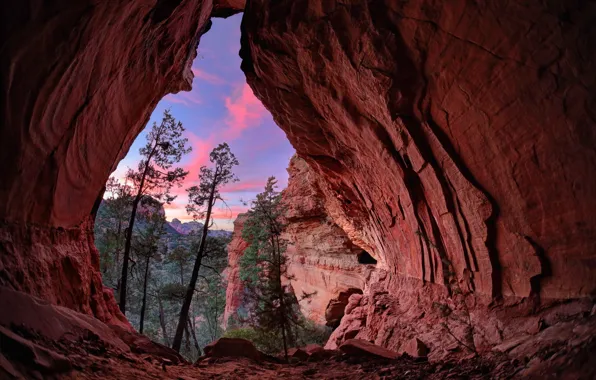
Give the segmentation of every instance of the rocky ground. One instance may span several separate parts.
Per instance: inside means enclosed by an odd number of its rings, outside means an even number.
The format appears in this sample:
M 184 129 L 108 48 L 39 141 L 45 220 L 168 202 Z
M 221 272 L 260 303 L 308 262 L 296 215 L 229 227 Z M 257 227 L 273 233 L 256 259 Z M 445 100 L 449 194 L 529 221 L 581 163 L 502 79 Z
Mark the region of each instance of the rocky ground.
M 0 378 L 46 378 L 69 379 L 284 379 L 484 379 L 528 378 L 541 379 L 596 379 L 596 367 L 591 360 L 596 348 L 596 340 L 593 336 L 576 341 L 559 341 L 550 345 L 546 336 L 539 336 L 528 342 L 527 347 L 539 348 L 533 357 L 517 359 L 506 353 L 493 352 L 480 356 L 472 354 L 466 359 L 454 361 L 430 362 L 424 358 L 414 358 L 404 355 L 391 359 L 367 355 L 350 355 L 338 352 L 323 360 L 290 360 L 289 364 L 265 360 L 257 361 L 246 358 L 208 358 L 194 365 L 187 363 L 176 364 L 160 355 L 126 352 L 108 347 L 101 339 L 89 334 L 85 339 L 74 341 L 62 340 L 58 342 L 48 342 L 39 337 L 29 336 L 29 340 L 52 351 L 51 357 L 39 357 L 35 363 L 28 358 L 10 357 L 10 352 L 3 353 L 11 359 L 12 364 L 3 359 L 0 368 L 4 370 Z M 575 325 L 575 330 L 581 332 L 593 331 L 596 327 L 596 319 L 593 318 Z
M 560 348 L 545 350 L 528 362 L 512 359 L 504 354 L 494 354 L 484 357 L 476 357 L 456 362 L 429 363 L 428 361 L 403 357 L 394 360 L 342 355 L 319 362 L 299 362 L 292 364 L 260 363 L 244 358 L 228 358 L 214 359 L 196 366 L 188 364 L 164 366 L 161 361 L 148 356 L 100 354 L 94 353 L 69 355 L 73 367 L 72 371 L 52 377 L 68 379 L 260 379 L 392 379 L 481 379 L 528 378 L 543 379 L 552 378 L 575 379 L 593 379 L 596 375 L 593 364 L 589 362 L 596 348 L 596 342 L 593 340 L 587 344 L 568 351 Z
M 337 350 L 325 350 L 321 347 L 308 346 L 302 350 L 293 350 L 289 363 L 260 353 L 249 342 L 236 339 L 223 339 L 205 348 L 207 356 L 196 363 L 189 363 L 168 347 L 153 342 L 125 326 L 109 326 L 92 317 L 58 306 L 52 305 L 23 293 L 0 287 L 0 304 L 7 306 L 0 313 L 0 379 L 260 379 L 447 379 L 524 378 L 547 379 L 596 379 L 596 363 L 592 360 L 596 349 L 596 313 L 589 313 L 546 327 L 532 335 L 520 335 L 480 354 L 470 353 L 436 361 L 431 357 L 413 357 L 417 352 L 401 354 L 359 339 L 346 340 Z

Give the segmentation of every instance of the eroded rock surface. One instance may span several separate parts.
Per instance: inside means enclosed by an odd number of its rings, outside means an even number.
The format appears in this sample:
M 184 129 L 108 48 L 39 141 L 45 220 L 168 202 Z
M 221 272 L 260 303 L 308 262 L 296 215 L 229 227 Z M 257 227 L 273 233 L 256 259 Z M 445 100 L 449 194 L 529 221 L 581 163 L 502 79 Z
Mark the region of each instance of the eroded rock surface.
M 330 300 L 346 284 L 364 291 L 362 298 L 348 302 L 335 342 L 351 338 L 364 339 L 395 351 L 415 337 L 426 344 L 435 360 L 451 350 L 486 350 L 507 343 L 521 347 L 532 344 L 514 341 L 522 333 L 537 337 L 566 318 L 578 319 L 593 307 L 585 298 L 595 292 L 596 212 L 595 53 L 595 3 L 586 1 L 444 2 L 434 0 L 355 2 L 300 0 L 254 0 L 247 3 L 242 29 L 242 67 L 252 88 L 314 173 L 307 182 L 315 184 L 321 200 L 295 211 L 293 238 L 303 244 L 294 253 L 297 284 L 320 289 L 322 303 L 302 308 L 317 321 Z M 242 1 L 197 0 L 40 2 L 11 0 L 0 2 L 0 81 L 3 100 L 0 104 L 0 285 L 21 290 L 109 322 L 123 323 L 110 294 L 102 288 L 89 226 L 91 213 L 109 173 L 126 152 L 164 94 L 189 89 L 192 79 L 190 67 L 200 35 L 209 28 L 211 15 L 226 15 L 242 9 Z M 356 247 L 369 253 L 377 263 L 372 269 L 350 259 Z M 305 231 L 312 231 L 319 241 L 310 241 Z M 325 253 L 317 245 L 323 240 Z
M 594 3 L 557 1 L 546 3 L 467 2 L 460 4 L 427 0 L 408 2 L 337 2 L 256 0 L 247 3 L 242 28 L 242 67 L 252 88 L 287 135 L 299 155 L 313 168 L 327 215 L 358 246 L 377 259 L 377 269 L 366 282 L 367 306 L 349 324 L 361 324 L 358 336 L 394 350 L 415 336 L 430 346 L 431 354 L 448 349 L 451 338 L 461 347 L 487 348 L 526 329 L 537 331 L 538 316 L 562 300 L 587 297 L 594 292 L 596 184 L 596 136 L 594 108 L 596 92 L 593 67 L 596 51 L 588 47 L 596 38 L 596 27 L 591 21 L 596 11 Z M 578 301 L 565 308 L 589 311 L 592 302 Z
M 324 181 L 333 220 L 347 232 L 353 242 L 377 257 L 395 283 L 418 278 L 417 287 L 427 283 L 446 285 L 455 279 L 463 290 L 491 297 L 524 297 L 538 293 L 542 299 L 586 296 L 594 290 L 593 269 L 596 227 L 593 221 L 596 186 L 596 139 L 593 108 L 596 93 L 593 67 L 596 51 L 588 47 L 596 37 L 596 26 L 590 21 L 596 12 L 594 3 L 557 1 L 548 3 L 467 2 L 459 4 L 429 0 L 409 2 L 337 2 L 256 0 L 247 5 L 243 22 L 242 67 L 257 97 L 263 101 L 298 152 Z
M 182 360 L 172 350 L 151 342 L 147 338 L 109 326 L 90 316 L 62 307 L 52 305 L 24 293 L 0 287 L 0 302 L 14 308 L 15 314 L 0 313 L 0 378 L 116 379 L 158 378 L 163 379 L 190 379 L 237 378 L 246 379 L 313 378 L 378 379 L 383 376 L 391 378 L 417 379 L 421 378 L 442 379 L 451 377 L 476 379 L 493 378 L 510 378 L 516 374 L 525 378 L 593 378 L 596 373 L 591 361 L 596 343 L 595 337 L 596 321 L 594 316 L 576 319 L 571 322 L 554 325 L 520 343 L 512 343 L 502 351 L 458 361 L 431 362 L 412 359 L 363 341 L 347 342 L 354 348 L 346 353 L 326 351 L 318 346 L 308 346 L 303 349 L 310 355 L 307 360 L 298 364 L 285 364 L 277 360 L 260 362 L 261 356 L 248 341 L 231 340 L 215 342 L 208 351 L 211 356 L 193 365 Z
M 348 236 L 334 221 L 328 214 L 325 208 L 325 198 L 319 187 L 316 174 L 301 158 L 293 157 L 288 168 L 289 178 L 288 186 L 283 192 L 283 198 L 287 205 L 287 219 L 288 225 L 283 236 L 290 242 L 286 254 L 289 260 L 288 272 L 292 279 L 291 283 L 295 293 L 299 298 L 304 293 L 313 295 L 300 302 L 303 314 L 317 323 L 337 325 L 343 314 L 343 309 L 350 293 L 361 292 L 375 267 L 358 263 L 357 254 L 363 250 L 353 243 Z
M 288 186 L 282 193 L 287 206 L 287 227 L 283 234 L 289 243 L 286 253 L 288 259 L 288 272 L 291 278 L 291 285 L 300 302 L 301 310 L 306 317 L 321 325 L 329 324 L 336 326 L 343 315 L 343 309 L 350 294 L 362 291 L 370 275 L 375 269 L 374 265 L 359 264 L 357 254 L 363 250 L 354 244 L 347 235 L 329 216 L 324 206 L 325 199 L 317 184 L 317 177 L 303 159 L 293 157 L 288 168 L 290 178 Z M 239 260 L 247 246 L 241 235 L 245 216 L 241 214 L 234 223 L 233 238 L 228 247 L 228 282 L 224 325 L 241 305 L 243 289 L 239 276 Z M 309 298 L 301 299 L 302 294 L 312 294 Z

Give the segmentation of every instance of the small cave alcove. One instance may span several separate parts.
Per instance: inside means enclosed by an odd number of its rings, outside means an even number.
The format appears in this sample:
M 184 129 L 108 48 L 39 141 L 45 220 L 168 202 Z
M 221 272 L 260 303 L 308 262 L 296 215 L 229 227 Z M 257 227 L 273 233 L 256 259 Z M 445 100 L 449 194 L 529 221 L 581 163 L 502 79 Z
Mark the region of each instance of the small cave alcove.
M 363 250 L 361 252 L 357 254 L 357 259 L 359 264 L 375 265 L 377 264 L 377 260 L 373 257 L 367 252 L 367 251 Z

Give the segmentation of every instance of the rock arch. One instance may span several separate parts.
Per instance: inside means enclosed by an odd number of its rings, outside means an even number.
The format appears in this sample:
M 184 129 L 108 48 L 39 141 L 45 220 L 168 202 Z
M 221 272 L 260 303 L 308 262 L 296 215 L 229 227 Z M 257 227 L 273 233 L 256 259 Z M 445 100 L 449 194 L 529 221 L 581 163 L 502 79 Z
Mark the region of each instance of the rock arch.
M 530 297 L 549 300 L 584 297 L 594 291 L 596 185 L 595 87 L 592 67 L 596 57 L 590 43 L 596 36 L 594 3 L 586 2 L 456 2 L 413 1 L 339 2 L 254 0 L 247 4 L 242 29 L 242 67 L 249 83 L 323 184 L 332 217 L 358 245 L 372 249 L 386 268 L 390 289 L 417 291 L 426 284 L 449 285 L 454 274 L 465 289 L 487 300 Z M 168 93 L 189 89 L 191 77 L 189 66 L 202 33 L 208 31 L 211 14 L 228 15 L 242 6 L 207 0 L 121 1 L 103 2 L 60 2 L 6 1 L 1 4 L 0 75 L 2 87 L 0 142 L 0 248 L 1 252 L 0 284 L 27 292 L 107 320 L 114 318 L 109 296 L 102 291 L 90 227 L 90 214 L 107 176 L 141 130 L 159 99 Z M 78 268 L 76 289 L 65 279 L 51 278 Z

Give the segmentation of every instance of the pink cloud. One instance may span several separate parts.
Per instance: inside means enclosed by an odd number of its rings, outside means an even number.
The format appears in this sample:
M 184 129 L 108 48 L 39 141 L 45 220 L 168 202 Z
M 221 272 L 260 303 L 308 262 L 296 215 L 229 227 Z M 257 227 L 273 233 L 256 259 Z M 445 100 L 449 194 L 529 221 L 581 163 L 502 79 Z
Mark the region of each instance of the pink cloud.
M 253 192 L 251 191 L 259 192 L 263 191 L 265 184 L 265 180 L 259 179 L 257 180 L 244 180 L 240 182 L 231 183 L 222 188 L 223 193 L 248 192 Z
M 214 219 L 235 219 L 238 214 L 246 212 L 249 208 L 247 206 L 237 205 L 233 205 L 228 208 L 224 206 L 222 207 L 215 207 L 211 214 Z
M 189 142 L 192 147 L 192 162 L 185 167 L 185 168 L 189 173 L 185 181 L 185 185 L 191 185 L 197 182 L 199 171 L 201 166 L 209 166 L 209 154 L 215 145 L 213 136 L 211 136 L 207 139 L 202 139 L 192 133 L 188 133 Z
M 216 75 L 208 73 L 200 69 L 196 68 L 192 68 L 192 71 L 196 79 L 197 78 L 198 79 L 214 85 L 221 85 L 226 84 L 226 81 L 222 78 Z
M 223 133 L 223 137 L 229 140 L 238 138 L 244 130 L 259 125 L 262 119 L 266 114 L 266 110 L 258 99 L 254 95 L 251 88 L 245 82 L 240 88 L 239 88 L 230 96 L 225 98 L 225 105 L 228 111 L 228 115 L 225 120 L 227 128 Z

